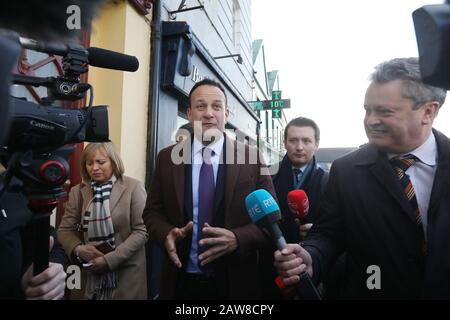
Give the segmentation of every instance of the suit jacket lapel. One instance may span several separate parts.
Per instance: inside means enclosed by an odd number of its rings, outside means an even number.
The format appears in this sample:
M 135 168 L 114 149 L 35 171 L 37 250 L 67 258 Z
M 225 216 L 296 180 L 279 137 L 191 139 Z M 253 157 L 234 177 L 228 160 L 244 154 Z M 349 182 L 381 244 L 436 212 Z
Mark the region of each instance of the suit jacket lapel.
M 222 152 L 218 168 L 216 183 L 215 193 L 214 198 L 214 225 L 219 226 L 224 226 L 224 220 L 223 213 L 220 209 L 223 202 L 224 195 L 225 189 L 225 185 L 226 167 L 222 159 L 226 159 L 227 150 L 226 149 L 226 139 L 224 139 L 223 147 Z
M 171 167 L 173 183 L 174 183 L 175 197 L 178 207 L 180 213 L 183 214 L 184 210 L 185 198 L 185 170 L 191 170 L 192 154 L 192 138 L 184 141 L 179 144 L 175 145 L 171 152 L 173 152 L 176 147 L 177 156 L 180 157 L 176 163 L 172 161 L 168 164 Z
M 193 220 L 193 201 L 192 178 L 192 164 L 188 163 L 184 165 L 184 169 L 181 171 L 185 174 L 183 180 L 185 181 L 179 182 L 184 184 L 184 190 L 181 190 L 181 194 L 184 194 L 184 199 L 183 197 L 184 205 L 184 209 L 182 212 L 185 219 L 185 224 L 189 221 Z
M 243 156 L 245 161 L 245 155 L 238 155 L 237 150 L 236 142 L 231 140 L 228 136 L 225 135 L 225 155 L 224 162 L 226 166 L 225 185 L 225 208 L 224 215 L 228 211 L 231 204 L 232 197 L 234 189 L 236 185 L 237 180 L 239 172 L 239 168 L 240 166 L 236 163 L 246 163 L 241 159 Z
M 414 214 L 408 201 L 407 198 L 402 189 L 400 182 L 394 172 L 385 154 L 378 151 L 374 146 L 369 146 L 366 154 L 364 158 L 358 165 L 370 165 L 370 171 L 378 181 L 391 195 L 398 203 L 401 207 L 403 212 L 408 215 L 412 222 L 416 223 Z
M 117 205 L 125 190 L 126 190 L 126 186 L 124 184 L 123 180 L 120 179 L 119 178 L 113 186 L 110 197 L 110 212 L 112 213 L 115 208 Z
M 183 208 L 184 204 L 184 200 L 185 172 L 185 167 L 186 167 L 191 165 L 179 164 L 176 165 L 170 164 L 173 168 L 172 172 L 173 174 L 173 178 L 175 193 L 176 200 L 180 211 L 182 213 L 184 212 Z
M 83 199 L 79 200 L 82 201 L 82 206 L 83 206 L 82 210 L 86 210 L 87 205 L 92 198 L 92 191 L 90 185 L 83 182 L 82 181 L 82 185 L 80 189 L 81 197 Z M 84 212 L 83 213 L 84 215 Z
M 275 189 L 280 205 L 284 207 L 286 203 L 285 201 L 281 201 L 280 199 L 287 199 L 287 195 L 289 191 L 294 190 L 294 180 L 292 170 L 292 164 L 287 155 L 286 154 L 280 164 L 278 172 L 273 178 L 273 182 Z
M 441 201 L 442 197 L 447 194 L 450 188 L 450 143 L 447 137 L 444 136 L 435 130 L 433 130 L 436 140 L 438 151 L 438 156 L 437 169 L 435 175 L 428 212 L 431 214 L 435 211 Z

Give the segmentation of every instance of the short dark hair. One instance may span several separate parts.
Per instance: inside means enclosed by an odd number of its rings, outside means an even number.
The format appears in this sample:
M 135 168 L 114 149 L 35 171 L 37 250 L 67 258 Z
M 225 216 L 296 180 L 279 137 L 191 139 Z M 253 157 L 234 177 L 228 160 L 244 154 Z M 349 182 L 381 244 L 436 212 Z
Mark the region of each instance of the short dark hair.
M 298 117 L 293 119 L 289 122 L 285 128 L 284 135 L 284 139 L 286 142 L 288 133 L 288 129 L 290 126 L 303 127 L 311 127 L 314 129 L 316 142 L 320 141 L 320 130 L 317 124 L 312 120 L 308 118 L 302 117 Z
M 189 101 L 189 108 L 191 104 L 191 98 L 192 94 L 198 87 L 206 85 L 216 87 L 221 90 L 224 95 L 225 99 L 225 108 L 228 108 L 227 96 L 224 88 L 219 82 L 213 79 L 205 77 L 205 78 L 198 82 L 194 84 L 194 85 L 191 89 L 188 97 Z

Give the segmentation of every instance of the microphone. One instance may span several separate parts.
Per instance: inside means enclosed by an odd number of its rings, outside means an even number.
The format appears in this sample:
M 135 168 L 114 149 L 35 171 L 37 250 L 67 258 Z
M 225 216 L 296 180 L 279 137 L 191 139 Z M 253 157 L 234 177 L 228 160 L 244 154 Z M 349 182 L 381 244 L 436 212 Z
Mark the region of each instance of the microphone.
M 68 53 L 70 49 L 75 49 L 87 53 L 88 61 L 91 66 L 117 70 L 135 72 L 139 67 L 139 62 L 136 57 L 105 49 L 95 47 L 85 48 L 76 44 L 70 45 L 54 42 L 45 42 L 21 37 L 17 37 L 20 44 L 24 48 L 46 53 L 64 56 Z
M 119 70 L 134 72 L 139 69 L 139 63 L 138 59 L 134 56 L 124 54 L 100 48 L 95 47 L 91 47 L 87 49 L 89 53 L 89 64 L 93 66 L 104 68 Z
M 270 231 L 272 236 L 275 241 L 277 246 L 280 251 L 287 245 L 286 241 L 277 223 L 281 219 L 281 215 L 279 207 L 275 200 L 269 192 L 263 189 L 258 189 L 248 195 L 245 200 L 247 210 L 252 222 L 262 228 L 266 228 Z
M 309 201 L 307 196 L 304 190 L 298 189 L 297 190 L 293 190 L 288 193 L 287 198 L 289 208 L 294 217 L 300 220 L 304 219 L 308 214 L 309 210 Z
M 267 229 L 271 232 L 272 236 L 275 241 L 277 246 L 280 251 L 288 245 L 278 225 L 278 221 L 281 220 L 281 215 L 278 204 L 269 192 L 263 189 L 258 189 L 248 195 L 245 200 L 246 208 L 253 223 L 262 228 L 263 227 Z M 300 276 L 300 280 L 297 292 L 294 287 L 286 287 L 279 275 L 275 280 L 275 282 L 280 289 L 284 297 L 292 297 L 298 293 L 302 298 L 313 300 L 321 300 L 321 298 L 311 279 L 307 273 L 303 272 Z M 306 195 L 303 190 L 306 198 L 307 199 Z

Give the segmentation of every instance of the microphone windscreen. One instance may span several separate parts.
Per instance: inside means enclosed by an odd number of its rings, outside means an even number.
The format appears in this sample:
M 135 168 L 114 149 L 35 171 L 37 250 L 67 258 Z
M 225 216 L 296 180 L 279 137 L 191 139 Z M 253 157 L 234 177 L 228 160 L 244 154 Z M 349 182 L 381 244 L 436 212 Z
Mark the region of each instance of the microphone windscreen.
M 289 207 L 291 212 L 294 214 L 295 218 L 302 219 L 306 217 L 308 213 L 309 209 L 309 201 L 307 196 L 304 190 L 299 189 L 297 190 L 293 190 L 289 192 L 287 197 Z
M 247 196 L 245 200 L 246 207 L 249 215 L 253 223 L 256 223 L 262 219 L 273 214 L 279 213 L 279 207 L 275 200 L 270 193 L 266 190 L 262 189 L 259 189 L 254 191 Z
M 93 47 L 87 49 L 89 53 L 89 64 L 93 66 L 110 69 L 129 71 L 133 72 L 137 70 L 139 66 L 138 60 L 136 57 L 104 49 Z

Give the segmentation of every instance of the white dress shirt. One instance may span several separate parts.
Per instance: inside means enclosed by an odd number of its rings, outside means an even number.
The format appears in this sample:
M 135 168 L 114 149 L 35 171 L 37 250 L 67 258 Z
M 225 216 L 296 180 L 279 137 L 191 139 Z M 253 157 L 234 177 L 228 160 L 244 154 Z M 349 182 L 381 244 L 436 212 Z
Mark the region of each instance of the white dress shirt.
M 426 230 L 427 230 L 427 215 L 434 179 L 437 167 L 438 154 L 436 141 L 433 133 L 430 133 L 428 139 L 420 146 L 414 150 L 405 154 L 411 154 L 417 157 L 421 161 L 417 161 L 405 171 L 408 176 L 409 176 L 415 192 L 424 230 L 425 240 L 427 236 Z M 389 159 L 390 159 L 396 156 L 401 156 L 403 155 L 388 154 Z
M 199 187 L 200 171 L 203 161 L 202 150 L 205 146 L 195 138 L 193 139 L 192 154 L 192 187 L 193 219 L 192 242 L 189 256 L 189 260 L 186 268 L 186 272 L 191 273 L 202 273 L 198 265 L 198 209 L 199 200 L 198 193 Z M 212 149 L 214 153 L 211 157 L 211 163 L 213 167 L 215 184 L 216 183 L 219 164 L 223 147 L 224 138 L 222 135 L 219 140 L 212 145 L 208 145 L 207 147 Z

